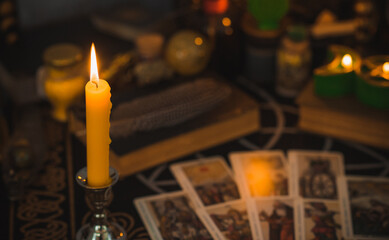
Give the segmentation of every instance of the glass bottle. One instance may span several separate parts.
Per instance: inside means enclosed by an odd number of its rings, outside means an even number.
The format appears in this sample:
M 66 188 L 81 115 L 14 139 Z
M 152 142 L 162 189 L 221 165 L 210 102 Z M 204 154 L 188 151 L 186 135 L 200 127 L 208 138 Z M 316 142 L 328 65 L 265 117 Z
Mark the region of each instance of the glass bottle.
M 306 28 L 304 26 L 294 25 L 287 28 L 287 34 L 282 38 L 281 43 L 277 51 L 276 78 L 276 90 L 279 95 L 286 97 L 296 97 L 300 91 L 304 86 L 309 77 L 311 62 L 311 53 L 310 44 Z
M 162 35 L 157 33 L 149 33 L 139 36 L 135 41 L 137 49 L 138 57 L 138 61 L 134 69 L 134 73 L 136 78 L 137 83 L 139 86 L 143 86 L 160 82 L 161 80 L 168 79 L 172 77 L 173 73 L 172 69 L 169 68 L 165 62 L 162 57 L 162 50 L 164 43 L 164 39 Z

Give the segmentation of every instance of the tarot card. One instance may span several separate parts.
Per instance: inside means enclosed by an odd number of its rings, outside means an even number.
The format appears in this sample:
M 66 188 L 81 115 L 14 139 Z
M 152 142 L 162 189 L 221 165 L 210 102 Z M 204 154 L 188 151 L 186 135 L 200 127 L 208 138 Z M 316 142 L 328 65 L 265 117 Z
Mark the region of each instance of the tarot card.
M 254 234 L 260 236 L 259 239 L 268 240 L 291 240 L 298 239 L 296 236 L 296 232 L 295 228 L 297 220 L 296 208 L 294 199 L 289 197 L 278 197 L 276 198 L 265 198 L 267 199 L 259 198 L 251 199 L 249 204 L 248 209 L 250 209 L 249 213 L 250 221 L 253 222 L 253 231 L 259 231 Z M 261 226 L 257 227 L 254 226 Z
M 317 239 L 334 240 L 338 240 L 343 239 L 342 226 L 342 218 L 340 205 L 338 201 L 330 200 L 305 200 L 300 204 L 302 204 L 301 208 L 302 212 L 300 213 L 302 217 L 303 221 L 302 226 L 302 235 L 300 239 L 305 240 Z
M 219 204 L 212 206 L 202 208 L 197 210 L 198 216 L 213 229 L 216 227 L 219 231 L 218 233 L 221 238 L 231 240 L 249 240 L 253 239 L 247 210 L 245 201 L 241 200 L 237 200 L 226 203 Z
M 339 199 L 339 186 L 337 182 L 338 177 L 344 176 L 343 154 L 334 152 L 308 151 L 288 151 L 288 157 L 294 173 L 294 185 L 298 190 L 299 195 L 304 198 L 319 199 Z
M 290 175 L 290 170 L 289 165 L 282 151 L 252 151 L 248 152 L 242 152 L 232 153 L 229 155 L 236 177 L 238 183 L 239 189 L 243 196 L 248 197 L 289 196 L 293 195 L 294 190 L 291 190 Z
M 389 239 L 389 179 L 386 178 L 349 176 L 344 179 L 346 179 L 344 187 L 345 187 L 345 201 L 342 201 L 348 217 L 344 223 L 348 225 L 349 229 L 347 233 L 347 237 L 351 237 L 359 239 Z
M 199 239 L 203 240 L 220 239 L 216 234 L 218 228 L 210 229 L 211 225 L 206 227 L 196 214 L 192 203 L 185 192 L 180 191 L 171 193 L 139 198 L 134 201 L 136 207 L 150 235 L 153 240 L 174 240 L 179 239 L 190 240 Z
M 171 166 L 171 170 L 179 183 L 184 190 L 189 193 L 193 200 L 196 208 L 227 202 L 240 199 L 240 195 L 232 172 L 222 157 L 211 157 L 193 161 L 175 164 Z

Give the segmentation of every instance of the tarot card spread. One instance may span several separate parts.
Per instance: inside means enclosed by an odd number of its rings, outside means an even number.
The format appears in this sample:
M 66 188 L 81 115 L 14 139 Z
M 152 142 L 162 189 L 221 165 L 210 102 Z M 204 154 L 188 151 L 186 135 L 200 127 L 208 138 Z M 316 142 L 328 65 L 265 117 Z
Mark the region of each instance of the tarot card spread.
M 150 235 L 153 240 L 175 240 L 179 239 L 188 240 L 193 240 L 198 239 L 202 240 L 219 239 L 214 232 L 212 235 L 212 229 L 206 228 L 204 224 L 199 219 L 195 213 L 192 203 L 185 192 L 174 192 L 172 193 L 164 194 L 148 197 L 139 198 L 135 200 L 135 205 Z
M 346 177 L 346 191 L 344 191 L 346 200 L 344 204 L 348 211 L 350 221 L 348 221 L 351 235 L 347 236 L 362 239 L 389 239 L 389 180 L 384 178 L 364 177 Z
M 309 151 L 288 151 L 289 163 L 281 151 L 249 151 L 251 152 L 231 153 L 230 158 L 235 173 L 235 177 L 222 157 L 213 157 L 171 165 L 171 169 L 184 191 L 137 199 L 135 204 L 153 240 L 154 239 L 225 239 L 238 240 L 242 239 L 267 240 L 326 240 L 357 239 L 362 240 L 373 239 L 377 240 L 389 239 L 389 179 L 384 179 L 369 177 L 345 177 L 342 154 L 333 152 Z
M 299 208 L 298 215 L 300 229 L 298 231 L 301 235 L 298 239 L 332 239 L 336 240 L 341 239 L 345 236 L 344 217 L 346 216 L 340 203 L 340 180 L 344 175 L 343 156 L 339 153 L 331 153 L 316 151 L 288 151 L 288 157 L 294 173 L 294 184 L 298 190 L 298 194 L 301 198 L 298 204 Z
M 230 154 L 230 159 L 232 163 L 240 191 L 244 197 L 248 198 L 247 205 L 250 221 L 254 234 L 254 239 L 260 239 L 271 240 L 275 239 L 286 240 L 291 240 L 295 239 L 295 201 L 293 197 L 295 194 L 291 187 L 290 174 L 290 167 L 282 151 L 256 151 L 254 152 L 243 152 Z

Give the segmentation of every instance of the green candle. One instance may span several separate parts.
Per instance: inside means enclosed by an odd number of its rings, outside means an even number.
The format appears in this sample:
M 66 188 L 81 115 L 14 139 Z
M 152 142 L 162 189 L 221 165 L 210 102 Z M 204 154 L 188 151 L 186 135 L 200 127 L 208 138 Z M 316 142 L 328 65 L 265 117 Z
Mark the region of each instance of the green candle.
M 362 63 L 362 67 L 357 70 L 356 93 L 357 98 L 362 102 L 367 105 L 377 108 L 384 109 L 389 109 L 389 56 L 372 56 L 365 59 Z
M 331 45 L 329 49 L 330 62 L 327 64 L 314 70 L 314 80 L 315 90 L 316 94 L 320 96 L 331 97 L 338 97 L 354 93 L 355 70 L 360 66 L 361 59 L 358 53 L 351 49 L 343 46 L 335 45 Z

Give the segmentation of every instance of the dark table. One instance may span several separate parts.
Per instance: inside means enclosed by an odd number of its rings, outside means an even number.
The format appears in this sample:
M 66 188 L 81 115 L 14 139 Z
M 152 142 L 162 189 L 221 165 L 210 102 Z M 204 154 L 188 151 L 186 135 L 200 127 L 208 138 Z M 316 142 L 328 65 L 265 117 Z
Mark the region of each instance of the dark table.
M 169 165 L 173 163 L 210 156 L 221 155 L 227 160 L 227 155 L 234 151 L 245 151 L 263 149 L 281 149 L 285 151 L 291 149 L 304 149 L 330 151 L 339 151 L 344 154 L 346 174 L 351 174 L 381 176 L 389 176 L 389 150 L 380 149 L 353 142 L 345 141 L 300 131 L 297 127 L 298 115 L 298 109 L 292 100 L 279 97 L 273 91 L 271 87 L 261 88 L 256 84 L 240 77 L 230 79 L 236 86 L 241 88 L 260 102 L 261 106 L 261 129 L 257 132 L 192 154 L 121 179 L 113 188 L 114 198 L 109 208 L 112 218 L 127 229 L 129 239 L 149 239 L 148 235 L 133 204 L 133 200 L 138 197 L 172 191 L 180 189 L 169 170 Z M 74 174 L 86 164 L 85 147 L 76 137 L 70 134 L 66 124 L 60 124 L 49 120 L 45 127 L 49 129 L 48 143 L 48 158 L 35 181 L 27 190 L 23 200 L 13 202 L 7 201 L 3 188 L 1 192 L 2 220 L 0 237 L 3 239 L 23 239 L 74 239 L 75 233 L 90 216 L 84 198 L 84 191 L 75 183 Z M 14 56 L 7 61 L 7 66 L 14 71 L 23 68 L 23 74 L 32 74 L 42 63 L 40 57 L 44 48 L 51 43 L 68 41 L 77 43 L 89 50 L 90 41 L 95 41 L 97 46 L 105 46 L 98 49 L 101 56 L 110 55 L 129 49 L 133 45 L 99 33 L 93 29 L 87 20 L 64 23 L 64 29 L 54 25 L 38 31 L 36 30 L 26 33 L 28 40 L 19 46 L 21 51 L 25 51 L 25 59 L 18 55 Z M 76 29 L 74 24 L 79 24 Z

